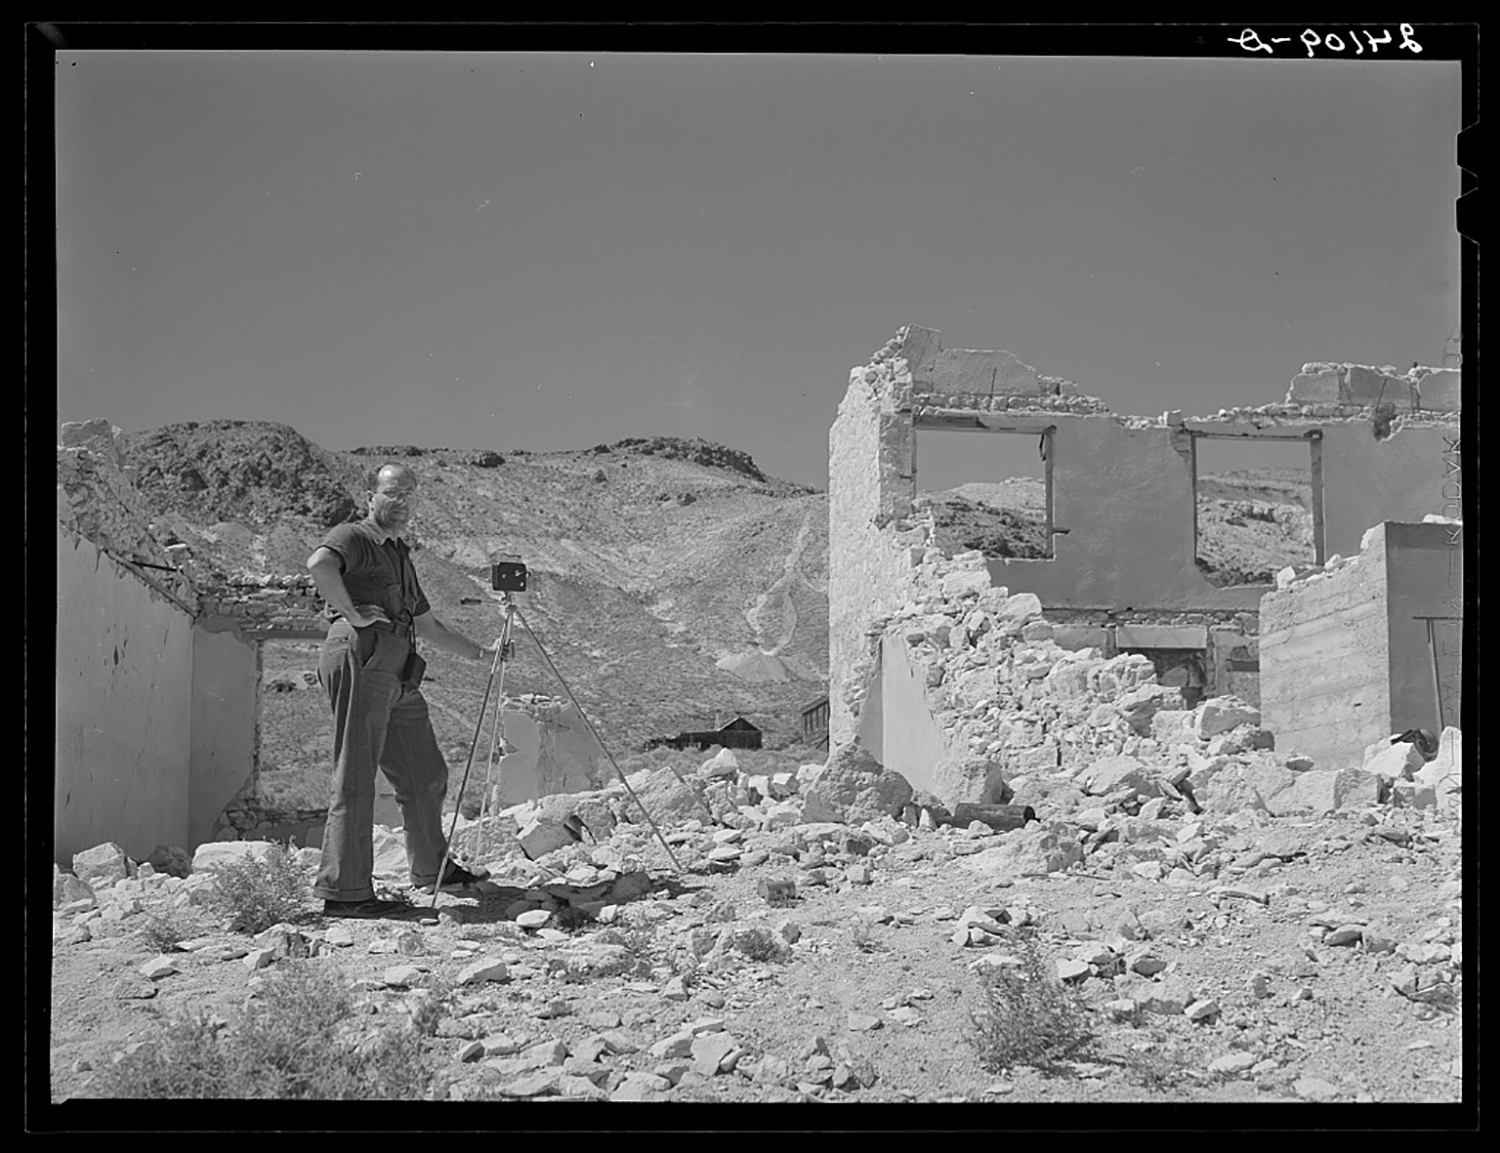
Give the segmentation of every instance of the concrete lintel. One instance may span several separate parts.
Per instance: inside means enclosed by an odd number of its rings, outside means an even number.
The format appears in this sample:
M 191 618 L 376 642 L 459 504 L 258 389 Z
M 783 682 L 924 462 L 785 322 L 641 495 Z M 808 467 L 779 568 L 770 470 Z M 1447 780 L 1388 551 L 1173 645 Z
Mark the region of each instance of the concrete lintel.
M 1184 428 L 1193 435 L 1210 437 L 1300 441 L 1318 439 L 1323 435 L 1321 425 L 1311 425 L 1303 427 L 1283 425 L 1260 426 L 1244 421 L 1184 421 Z
M 1186 649 L 1201 650 L 1207 647 L 1208 631 L 1206 626 L 1175 626 L 1129 625 L 1122 624 L 1115 627 L 1115 644 L 1120 650 L 1137 649 Z
M 925 429 L 949 431 L 1006 432 L 1030 434 L 1041 434 L 1053 430 L 1057 423 L 1057 419 L 1046 415 L 1025 416 L 1017 417 L 994 413 L 921 413 L 914 416 L 912 425 L 919 430 Z M 1074 419 L 1089 419 L 1086 417 L 1074 417 Z

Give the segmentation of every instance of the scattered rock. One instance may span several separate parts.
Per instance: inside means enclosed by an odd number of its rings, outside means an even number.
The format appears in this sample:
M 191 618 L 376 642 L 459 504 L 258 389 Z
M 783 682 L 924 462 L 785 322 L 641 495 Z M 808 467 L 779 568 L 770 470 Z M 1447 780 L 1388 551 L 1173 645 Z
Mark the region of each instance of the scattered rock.
M 92 894 L 97 890 L 111 886 L 129 875 L 127 856 L 120 846 L 111 842 L 98 845 L 74 855 L 72 861 L 72 873 L 77 880 L 84 882 Z
M 1310 1076 L 1302 1076 L 1296 1080 L 1292 1086 L 1292 1091 L 1299 1097 L 1310 1100 L 1319 1101 L 1332 1101 L 1341 1095 L 1340 1090 L 1334 1085 L 1322 1079 Z

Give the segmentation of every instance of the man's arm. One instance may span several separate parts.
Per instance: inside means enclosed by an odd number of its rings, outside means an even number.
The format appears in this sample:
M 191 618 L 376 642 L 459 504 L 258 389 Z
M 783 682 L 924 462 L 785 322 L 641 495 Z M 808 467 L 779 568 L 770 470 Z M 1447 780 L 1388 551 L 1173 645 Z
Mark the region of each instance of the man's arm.
M 419 636 L 443 649 L 456 655 L 478 660 L 493 656 L 495 649 L 494 645 L 482 646 L 453 630 L 429 611 L 414 618 L 414 625 Z
M 309 557 L 306 565 L 323 599 L 356 627 L 364 628 L 377 621 L 385 621 L 389 619 L 385 611 L 376 605 L 354 605 L 342 578 L 342 562 L 338 553 L 325 546 L 321 546 Z

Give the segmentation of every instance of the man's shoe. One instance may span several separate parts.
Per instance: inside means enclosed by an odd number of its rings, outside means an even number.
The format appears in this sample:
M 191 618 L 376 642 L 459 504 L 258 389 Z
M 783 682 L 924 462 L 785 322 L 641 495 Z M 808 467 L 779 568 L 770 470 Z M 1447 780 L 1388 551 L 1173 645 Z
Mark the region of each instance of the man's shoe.
M 369 919 L 383 919 L 392 918 L 412 912 L 413 907 L 404 901 L 381 900 L 373 898 L 360 901 L 346 901 L 324 900 L 324 916 L 342 918 Z
M 482 869 L 475 873 L 467 869 L 450 859 L 446 864 L 439 887 L 440 892 L 451 893 L 463 893 L 480 881 L 487 879 L 488 871 Z M 419 886 L 423 892 L 430 893 L 434 890 L 431 885 Z

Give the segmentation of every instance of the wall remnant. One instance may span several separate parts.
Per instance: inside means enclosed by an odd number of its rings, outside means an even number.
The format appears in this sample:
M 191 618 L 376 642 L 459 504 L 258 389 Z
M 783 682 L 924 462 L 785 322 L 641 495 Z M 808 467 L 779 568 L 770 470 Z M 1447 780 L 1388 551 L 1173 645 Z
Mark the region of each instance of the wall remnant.
M 1461 707 L 1460 653 L 1455 645 L 1462 632 L 1434 624 L 1454 618 L 1447 591 L 1462 582 L 1462 539 L 1449 525 L 1384 523 L 1369 529 L 1359 555 L 1337 560 L 1323 571 L 1296 578 L 1288 572 L 1280 587 L 1263 598 L 1261 648 L 1262 708 L 1267 725 L 1293 746 L 1331 767 L 1359 766 L 1364 747 L 1412 729 L 1426 729 L 1435 736 L 1458 719 Z
M 602 788 L 612 776 L 607 767 L 607 755 L 580 713 L 571 703 L 536 694 L 525 694 L 502 710 L 502 724 L 508 751 L 497 761 L 498 781 L 494 786 L 498 809 L 551 795 L 587 792 Z
M 1206 418 L 1121 416 L 1061 378 L 1047 377 L 1006 351 L 943 350 L 938 332 L 909 325 L 853 373 L 830 434 L 830 744 L 835 748 L 856 738 L 922 789 L 939 758 L 999 757 L 1011 772 L 1054 771 L 1098 756 L 1152 754 L 1150 717 L 1212 694 L 1237 690 L 1253 704 L 1260 685 L 1258 616 L 1267 585 L 1214 587 L 1195 566 L 1196 441 L 1207 436 L 1292 441 L 1308 445 L 1319 558 L 1354 552 L 1368 527 L 1389 520 L 1417 520 L 1442 505 L 1443 451 L 1458 432 L 1457 373 L 1425 367 L 1406 373 L 1355 365 L 1306 364 L 1282 403 L 1221 410 Z M 946 556 L 936 546 L 931 508 L 916 492 L 918 429 L 1033 433 L 1047 438 L 1051 558 L 986 560 L 977 552 Z
M 212 837 L 223 809 L 252 778 L 256 761 L 260 671 L 259 649 L 233 616 L 205 610 L 198 588 L 155 533 L 121 450 L 120 431 L 105 420 L 63 424 L 58 451 L 58 579 L 56 779 L 54 813 L 54 854 L 59 864 L 70 864 L 73 853 L 106 841 L 118 843 L 135 859 L 144 860 L 161 844 L 190 850 Z

